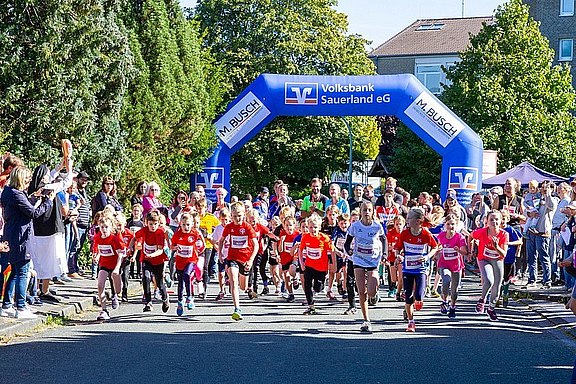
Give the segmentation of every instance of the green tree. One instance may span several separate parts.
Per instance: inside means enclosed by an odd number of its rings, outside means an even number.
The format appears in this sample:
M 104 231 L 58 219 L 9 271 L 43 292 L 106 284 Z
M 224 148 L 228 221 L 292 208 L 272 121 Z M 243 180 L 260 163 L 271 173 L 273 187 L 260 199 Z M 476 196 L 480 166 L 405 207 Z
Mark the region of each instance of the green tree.
M 139 180 L 156 180 L 172 190 L 188 189 L 190 174 L 200 169 L 202 163 L 209 155 L 209 151 L 216 143 L 212 122 L 225 89 L 220 83 L 220 71 L 210 55 L 201 49 L 196 24 L 185 19 L 177 0 L 132 0 L 127 2 L 123 12 L 123 19 L 128 29 L 129 40 L 136 68 L 136 74 L 129 87 L 122 110 L 122 127 L 127 133 L 128 154 L 131 161 L 126 172 L 125 183 L 127 195 Z
M 334 11 L 335 0 L 296 0 L 292 1 L 252 0 L 200 0 L 195 10 L 194 17 L 199 22 L 206 46 L 225 69 L 226 79 L 232 86 L 225 101 L 230 101 L 261 73 L 305 74 L 314 75 L 357 75 L 374 73 L 372 62 L 367 58 L 364 48 L 366 41 L 357 35 L 346 35 L 347 27 L 346 15 Z M 348 158 L 348 132 L 341 119 L 324 117 L 306 117 L 302 118 L 278 118 L 233 156 L 232 180 L 236 193 L 253 192 L 261 185 L 269 185 L 279 177 L 292 185 L 292 189 L 297 191 L 305 188 L 312 176 L 328 177 L 333 170 L 346 170 Z M 376 155 L 380 137 L 373 118 L 349 118 L 355 134 L 354 153 L 356 161 Z
M 549 46 L 547 39 L 540 33 L 538 24 L 529 15 L 529 8 L 519 0 L 511 0 L 497 9 L 493 24 L 486 25 L 471 41 L 470 47 L 461 54 L 461 61 L 446 71 L 447 79 L 452 83 L 446 87 L 442 97 L 446 104 L 482 137 L 486 149 L 498 150 L 499 170 L 505 170 L 526 159 L 544 169 L 566 175 L 572 173 L 575 168 L 571 160 L 576 154 L 576 146 L 572 139 L 576 133 L 576 123 L 570 111 L 574 109 L 575 96 L 568 65 L 552 65 L 554 52 Z
M 76 149 L 75 155 L 76 167 L 86 169 L 95 177 L 107 174 L 118 175 L 126 159 L 124 155 L 124 135 L 118 123 L 118 115 L 132 65 L 132 59 L 123 27 L 116 22 L 117 1 L 86 0 L 81 2 L 69 0 L 48 0 L 42 1 L 23 0 L 4 5 L 0 10 L 0 126 L 2 142 L 0 146 L 20 156 L 30 165 L 43 162 L 53 165 L 59 156 L 60 140 L 69 137 Z

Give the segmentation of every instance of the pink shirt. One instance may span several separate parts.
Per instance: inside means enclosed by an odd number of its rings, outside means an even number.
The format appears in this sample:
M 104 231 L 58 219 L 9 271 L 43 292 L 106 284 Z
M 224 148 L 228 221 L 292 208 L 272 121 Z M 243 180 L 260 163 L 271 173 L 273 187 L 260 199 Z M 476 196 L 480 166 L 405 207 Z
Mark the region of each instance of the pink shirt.
M 464 263 L 462 255 L 453 248 L 458 247 L 466 247 L 466 239 L 461 233 L 456 232 L 452 238 L 448 239 L 444 230 L 438 236 L 438 240 L 442 247 L 438 261 L 438 268 L 446 268 L 453 272 L 458 272 L 464 269 Z

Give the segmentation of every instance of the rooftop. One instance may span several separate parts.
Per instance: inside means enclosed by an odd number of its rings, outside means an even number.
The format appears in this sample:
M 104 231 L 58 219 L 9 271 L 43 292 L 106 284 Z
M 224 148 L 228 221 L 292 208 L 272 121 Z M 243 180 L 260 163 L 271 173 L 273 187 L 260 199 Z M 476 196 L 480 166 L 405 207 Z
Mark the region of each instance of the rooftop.
M 441 19 L 425 19 L 416 21 L 369 53 L 369 56 L 395 56 L 418 55 L 445 54 L 453 54 L 465 50 L 469 44 L 469 33 L 476 35 L 482 28 L 484 23 L 488 24 L 492 22 L 493 17 L 488 16 L 484 17 L 451 18 Z

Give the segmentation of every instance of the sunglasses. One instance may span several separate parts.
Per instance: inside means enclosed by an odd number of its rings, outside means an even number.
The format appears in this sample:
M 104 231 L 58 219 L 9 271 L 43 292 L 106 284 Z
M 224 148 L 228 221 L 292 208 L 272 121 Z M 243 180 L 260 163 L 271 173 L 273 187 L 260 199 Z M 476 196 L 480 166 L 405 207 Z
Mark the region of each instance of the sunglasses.
M 108 182 L 104 184 L 107 185 L 112 185 L 112 186 L 116 184 L 113 182 Z

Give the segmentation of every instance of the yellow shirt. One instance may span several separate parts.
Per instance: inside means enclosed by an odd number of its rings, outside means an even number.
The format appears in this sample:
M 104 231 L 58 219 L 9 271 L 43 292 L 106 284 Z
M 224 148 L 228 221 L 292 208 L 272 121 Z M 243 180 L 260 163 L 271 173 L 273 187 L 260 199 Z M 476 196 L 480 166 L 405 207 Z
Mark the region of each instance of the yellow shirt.
M 211 235 L 213 231 L 216 226 L 220 225 L 220 222 L 216 216 L 210 213 L 206 213 L 200 220 L 200 228 L 204 233 L 206 238 L 210 238 L 211 240 Z M 213 248 L 213 244 L 209 241 L 206 241 L 206 248 L 211 249 Z

